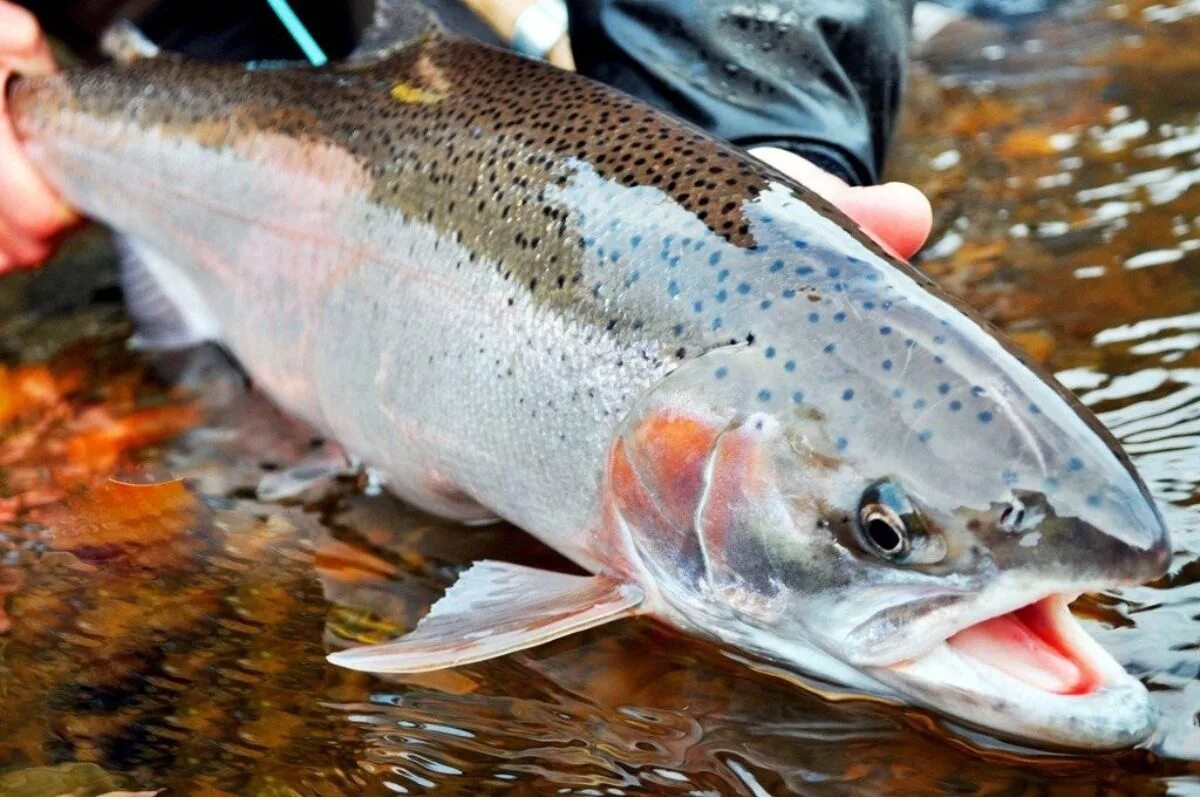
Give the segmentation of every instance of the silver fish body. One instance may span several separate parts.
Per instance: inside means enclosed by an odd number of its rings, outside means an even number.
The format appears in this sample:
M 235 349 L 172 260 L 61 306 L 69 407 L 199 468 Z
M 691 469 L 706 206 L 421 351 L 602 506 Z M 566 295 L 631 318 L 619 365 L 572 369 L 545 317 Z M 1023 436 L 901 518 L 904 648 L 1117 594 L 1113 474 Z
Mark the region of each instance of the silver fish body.
M 1087 411 L 978 317 L 881 249 L 825 202 L 745 154 L 600 85 L 479 45 L 432 35 L 377 63 L 323 69 L 250 70 L 165 59 L 16 83 L 10 99 L 27 152 L 68 199 L 130 238 L 198 335 L 220 338 L 282 406 L 315 424 L 380 473 L 391 491 L 430 511 L 459 519 L 506 518 L 592 571 L 641 588 L 639 610 L 843 682 L 908 698 L 1014 736 L 1083 747 L 1113 747 L 1145 737 L 1155 717 L 1144 689 L 1078 630 L 1064 603 L 1081 591 L 1143 581 L 1162 572 L 1169 550 L 1161 519 L 1123 452 Z M 1014 660 L 996 653 L 998 643 L 1030 641 L 1034 656 Z

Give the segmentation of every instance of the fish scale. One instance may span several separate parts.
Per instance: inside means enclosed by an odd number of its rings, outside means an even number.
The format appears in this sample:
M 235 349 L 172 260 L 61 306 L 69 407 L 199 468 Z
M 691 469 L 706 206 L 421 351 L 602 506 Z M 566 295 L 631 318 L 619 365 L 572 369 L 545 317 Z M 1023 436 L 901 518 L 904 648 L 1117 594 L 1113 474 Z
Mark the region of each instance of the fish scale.
M 740 150 L 604 86 L 503 51 L 429 31 L 412 41 L 324 69 L 203 64 L 165 57 L 16 82 L 9 92 L 16 126 L 29 155 L 66 198 L 119 231 L 200 333 L 218 336 L 279 404 L 334 437 L 400 496 L 434 513 L 463 520 L 507 518 L 596 575 L 571 579 L 487 561 L 466 573 L 409 639 L 334 655 L 339 664 L 386 673 L 428 670 L 502 654 L 639 612 L 870 692 L 893 693 L 1002 732 L 1088 748 L 1138 741 L 1154 722 L 1147 692 L 1076 628 L 1061 598 L 1155 576 L 1170 552 L 1161 519 L 1119 446 L 1088 412 L 977 315 L 885 251 L 828 203 Z M 1054 657 L 1003 665 L 994 638 L 1032 625 L 1045 634 L 1023 638 L 1088 663 L 1079 673 L 1098 676 L 1084 701 L 1053 696 L 1054 676 L 1027 674 Z

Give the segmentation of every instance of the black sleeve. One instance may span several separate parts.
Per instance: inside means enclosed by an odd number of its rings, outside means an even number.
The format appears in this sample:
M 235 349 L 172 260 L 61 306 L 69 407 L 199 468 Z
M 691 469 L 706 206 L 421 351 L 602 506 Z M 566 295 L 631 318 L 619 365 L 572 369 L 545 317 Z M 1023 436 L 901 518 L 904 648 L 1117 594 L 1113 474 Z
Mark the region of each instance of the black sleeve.
M 726 0 L 569 0 L 572 45 L 579 71 L 620 88 L 740 146 L 773 145 L 796 152 L 858 185 L 878 182 L 904 85 L 913 0 L 776 0 L 766 3 Z

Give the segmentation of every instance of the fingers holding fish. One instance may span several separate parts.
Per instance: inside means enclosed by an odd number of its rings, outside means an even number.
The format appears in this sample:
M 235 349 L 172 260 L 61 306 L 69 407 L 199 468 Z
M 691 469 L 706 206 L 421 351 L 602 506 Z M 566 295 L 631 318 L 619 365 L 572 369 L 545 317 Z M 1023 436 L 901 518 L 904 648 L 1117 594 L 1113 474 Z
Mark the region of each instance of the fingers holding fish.
M 79 218 L 58 196 L 26 159 L 9 118 L 6 92 L 0 92 L 0 272 L 38 264 L 51 254 L 55 237 Z M 56 68 L 50 49 L 34 17 L 22 7 L 0 0 L 0 86 L 6 86 L 14 74 L 34 75 L 53 73 Z

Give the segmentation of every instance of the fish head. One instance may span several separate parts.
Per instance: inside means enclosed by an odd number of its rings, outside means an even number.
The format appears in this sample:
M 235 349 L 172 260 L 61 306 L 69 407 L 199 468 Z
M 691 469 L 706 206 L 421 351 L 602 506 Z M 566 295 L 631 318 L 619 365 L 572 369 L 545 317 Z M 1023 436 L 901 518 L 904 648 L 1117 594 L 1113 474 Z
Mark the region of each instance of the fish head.
M 744 344 L 718 348 L 681 366 L 640 402 L 611 449 L 605 502 L 658 591 L 658 603 L 691 628 L 803 669 L 906 699 L 1007 737 L 1073 749 L 1108 749 L 1136 743 L 1151 733 L 1158 714 L 1145 689 L 1085 632 L 1066 607 L 1080 593 L 1145 582 L 1164 572 L 1170 550 L 1162 519 L 1124 453 L 1093 417 L 1062 389 L 971 319 L 955 319 L 937 352 L 957 355 L 940 359 L 916 344 L 907 380 L 898 383 L 892 370 L 857 369 L 847 360 L 802 391 L 778 373 L 784 345 Z

